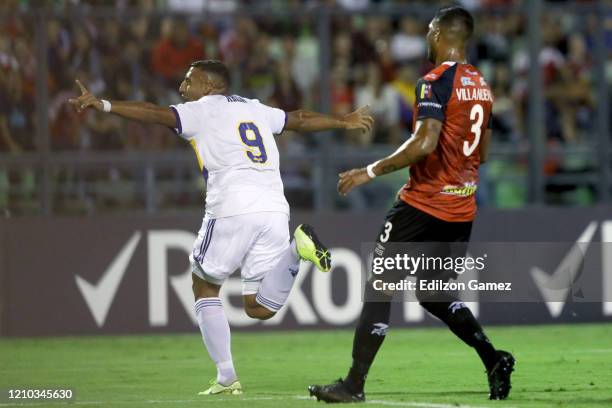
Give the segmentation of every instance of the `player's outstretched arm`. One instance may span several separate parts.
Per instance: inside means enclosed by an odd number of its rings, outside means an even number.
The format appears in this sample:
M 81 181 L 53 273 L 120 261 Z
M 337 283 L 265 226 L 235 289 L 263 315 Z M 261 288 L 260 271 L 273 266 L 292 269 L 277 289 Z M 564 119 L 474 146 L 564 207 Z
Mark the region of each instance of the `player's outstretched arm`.
M 111 112 L 126 118 L 150 123 L 154 123 L 164 125 L 173 128 L 177 127 L 176 117 L 170 108 L 166 107 L 161 107 L 151 103 L 134 101 L 113 101 L 107 104 L 105 110 L 105 103 L 94 95 L 77 79 L 76 83 L 80 89 L 81 95 L 77 98 L 69 99 L 69 103 L 75 106 L 78 112 L 80 112 L 88 108 L 93 108 L 99 111 Z
M 346 115 L 339 117 L 334 117 L 319 113 L 306 110 L 299 110 L 287 113 L 287 122 L 284 128 L 300 132 L 311 132 L 336 129 L 357 130 L 364 132 L 370 131 L 374 120 L 369 114 L 369 106 L 364 106 Z
M 370 165 L 365 168 L 357 169 L 353 169 L 339 174 L 338 190 L 340 194 L 345 195 L 349 193 L 353 188 L 366 183 L 375 177 L 390 173 L 409 166 L 419 161 L 434 151 L 437 145 L 442 126 L 442 122 L 431 118 L 427 118 L 422 121 L 417 122 L 415 134 L 391 155 Z

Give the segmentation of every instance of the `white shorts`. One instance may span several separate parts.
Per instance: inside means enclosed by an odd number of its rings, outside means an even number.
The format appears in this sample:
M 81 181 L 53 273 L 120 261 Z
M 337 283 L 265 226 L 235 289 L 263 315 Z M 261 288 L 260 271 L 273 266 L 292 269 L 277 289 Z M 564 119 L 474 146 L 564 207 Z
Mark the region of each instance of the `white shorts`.
M 282 254 L 290 244 L 288 215 L 280 212 L 259 212 L 221 218 L 211 219 L 205 216 L 197 238 L 194 244 L 192 253 L 189 258 L 192 266 L 192 271 L 195 275 L 208 282 L 220 285 L 237 269 L 241 269 L 241 276 L 243 283 L 243 295 L 257 293 L 261 281 L 268 271 L 275 266 Z

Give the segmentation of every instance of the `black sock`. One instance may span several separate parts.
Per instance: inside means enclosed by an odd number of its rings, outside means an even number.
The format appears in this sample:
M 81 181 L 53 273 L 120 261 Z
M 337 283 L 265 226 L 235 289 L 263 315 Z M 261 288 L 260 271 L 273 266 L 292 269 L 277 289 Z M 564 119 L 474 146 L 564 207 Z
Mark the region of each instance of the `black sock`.
M 354 336 L 352 358 L 353 356 L 353 362 L 345 381 L 352 392 L 357 393 L 363 392 L 365 380 L 370 367 L 385 337 L 389 322 L 391 305 L 390 298 L 386 299 L 381 299 L 381 294 L 373 289 L 369 283 L 366 288 L 364 299 L 364 304 Z
M 468 345 L 474 348 L 488 371 L 494 366 L 497 361 L 497 352 L 485 334 L 482 328 L 467 306 L 463 302 L 457 301 L 452 302 L 421 302 L 421 305 L 432 314 L 447 324 L 451 331 Z

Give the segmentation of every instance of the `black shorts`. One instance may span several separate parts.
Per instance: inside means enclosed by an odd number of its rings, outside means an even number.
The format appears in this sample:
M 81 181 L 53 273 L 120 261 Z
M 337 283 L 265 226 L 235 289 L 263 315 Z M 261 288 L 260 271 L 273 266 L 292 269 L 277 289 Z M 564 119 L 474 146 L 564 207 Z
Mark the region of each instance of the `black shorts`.
M 402 255 L 407 254 L 413 257 L 432 258 L 465 257 L 472 227 L 472 222 L 450 222 L 439 219 L 416 208 L 399 199 L 389 211 L 376 241 L 374 257 L 395 257 L 398 253 Z M 436 263 L 432 262 L 433 266 L 426 269 L 400 270 L 392 270 L 386 271 L 373 278 L 380 278 L 388 282 L 395 282 L 405 278 L 409 273 L 419 279 L 437 279 L 446 281 L 457 277 L 456 273 L 443 268 L 435 268 Z

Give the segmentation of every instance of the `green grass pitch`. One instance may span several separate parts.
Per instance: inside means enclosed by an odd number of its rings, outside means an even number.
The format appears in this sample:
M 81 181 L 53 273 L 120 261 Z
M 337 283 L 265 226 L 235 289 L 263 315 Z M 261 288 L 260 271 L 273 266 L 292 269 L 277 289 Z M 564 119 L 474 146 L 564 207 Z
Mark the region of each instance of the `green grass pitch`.
M 6 401 L 6 388 L 69 387 L 75 391 L 75 401 L 71 403 L 23 403 L 24 406 L 121 407 L 249 407 L 322 407 L 327 405 L 307 398 L 306 386 L 311 383 L 325 383 L 344 375 L 350 361 L 352 331 L 235 333 L 232 337 L 234 359 L 245 393 L 241 396 L 200 397 L 196 395 L 214 375 L 214 367 L 206 353 L 196 327 L 192 335 L 176 335 L 31 339 L 0 339 L 0 388 L 4 394 L 0 406 L 20 406 Z M 445 329 L 391 329 L 371 371 L 366 388 L 367 406 L 392 407 L 451 408 L 459 405 L 473 407 L 612 407 L 612 324 L 600 325 L 493 327 L 487 331 L 494 344 L 514 352 L 517 362 L 512 392 L 508 401 L 488 401 L 485 375 L 476 354 Z

